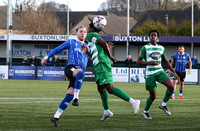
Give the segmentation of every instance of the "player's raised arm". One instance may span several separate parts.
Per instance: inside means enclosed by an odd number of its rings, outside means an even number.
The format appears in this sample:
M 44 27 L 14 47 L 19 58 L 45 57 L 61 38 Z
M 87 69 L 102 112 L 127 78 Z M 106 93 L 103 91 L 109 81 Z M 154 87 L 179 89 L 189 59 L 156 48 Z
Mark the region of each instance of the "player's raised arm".
M 97 43 L 98 44 L 104 48 L 104 50 L 108 56 L 113 62 L 117 62 L 117 59 L 111 55 L 109 46 L 108 45 L 102 38 L 100 38 Z
M 189 63 L 189 67 L 188 74 L 192 73 L 191 72 L 192 66 L 192 61 L 190 59 Z
M 46 64 L 47 59 L 60 52 L 65 49 L 68 49 L 69 47 L 70 40 L 69 42 L 69 40 L 65 42 L 61 45 L 57 47 L 50 52 L 42 59 L 41 64 L 43 66 L 47 65 Z

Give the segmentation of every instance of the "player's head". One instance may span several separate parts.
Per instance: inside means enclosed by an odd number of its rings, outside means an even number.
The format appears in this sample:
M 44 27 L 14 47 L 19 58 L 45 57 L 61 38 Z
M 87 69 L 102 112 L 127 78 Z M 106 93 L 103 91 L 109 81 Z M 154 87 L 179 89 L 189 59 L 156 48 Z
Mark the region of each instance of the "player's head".
M 179 45 L 178 50 L 180 54 L 183 54 L 185 50 L 185 49 L 183 45 Z
M 96 29 L 94 26 L 93 22 L 92 21 L 89 25 L 88 30 L 90 32 L 97 32 L 97 33 L 101 31 L 101 30 Z
M 32 55 L 32 59 L 35 59 L 37 57 L 34 55 Z
M 193 58 L 197 59 L 196 58 L 196 56 L 198 55 L 194 54 L 193 53 Z
M 149 36 L 151 43 L 156 43 L 157 39 L 158 41 L 159 36 L 159 32 L 156 30 L 152 30 L 149 32 Z
M 87 28 L 84 26 L 83 25 L 79 26 L 76 30 L 76 34 L 78 38 L 79 41 L 84 41 L 86 37 L 87 32 Z
M 89 25 L 89 31 L 92 32 L 99 32 L 106 26 L 107 22 L 106 18 L 104 16 L 98 15 L 99 16 L 95 16 L 92 21 Z

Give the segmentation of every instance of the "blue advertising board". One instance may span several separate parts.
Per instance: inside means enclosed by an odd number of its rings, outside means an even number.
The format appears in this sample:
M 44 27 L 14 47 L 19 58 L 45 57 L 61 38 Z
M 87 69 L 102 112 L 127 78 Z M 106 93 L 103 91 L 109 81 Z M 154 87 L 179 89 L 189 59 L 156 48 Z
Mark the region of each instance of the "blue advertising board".
M 37 80 L 58 80 L 62 81 L 65 80 L 66 76 L 65 78 L 65 74 L 64 71 L 65 67 L 52 67 L 42 66 L 38 66 L 37 69 Z
M 33 66 L 9 66 L 9 79 L 22 79 L 35 80 L 35 67 Z

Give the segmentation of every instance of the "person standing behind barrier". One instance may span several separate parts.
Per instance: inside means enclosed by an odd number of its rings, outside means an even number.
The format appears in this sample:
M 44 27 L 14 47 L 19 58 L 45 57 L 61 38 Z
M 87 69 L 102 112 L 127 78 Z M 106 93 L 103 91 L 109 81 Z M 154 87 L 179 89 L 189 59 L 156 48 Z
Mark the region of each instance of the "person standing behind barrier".
M 193 54 L 192 63 L 192 67 L 199 65 L 198 64 L 198 62 L 196 54 Z
M 23 59 L 22 64 L 24 65 L 28 65 L 29 63 L 28 62 L 28 58 L 25 56 Z
M 68 76 L 69 82 L 69 84 L 67 93 L 65 97 L 60 104 L 58 109 L 55 114 L 51 119 L 55 127 L 59 127 L 59 126 L 58 122 L 59 118 L 63 112 L 69 105 L 72 100 L 73 100 L 72 104 L 73 106 L 77 106 L 79 105 L 78 101 L 78 97 L 83 81 L 85 76 L 85 72 L 87 65 L 89 56 L 82 52 L 81 48 L 81 44 L 82 45 L 88 46 L 87 45 L 84 41 L 86 37 L 87 32 L 87 28 L 83 26 L 79 26 L 76 30 L 76 33 L 78 40 L 72 39 L 70 39 L 65 42 L 61 45 L 54 49 L 49 53 L 42 59 L 41 63 L 43 66 L 45 65 L 48 58 L 62 51 L 63 50 L 68 49 L 69 60 L 67 65 L 65 69 L 65 74 L 67 78 Z
M 130 64 L 134 61 L 132 61 L 132 57 L 133 56 L 129 55 L 128 56 L 125 60 L 125 64 Z
M 35 55 L 32 55 L 31 59 L 29 61 L 30 65 L 33 66 L 37 66 L 37 60 Z
M 171 64 L 173 66 L 175 62 L 175 70 L 180 79 L 180 83 L 179 96 L 180 99 L 184 99 L 183 95 L 181 94 L 183 94 L 184 86 L 184 80 L 186 76 L 186 66 L 188 61 L 189 63 L 189 67 L 188 74 L 190 74 L 191 73 L 192 65 L 191 59 L 189 54 L 185 52 L 184 53 L 185 49 L 183 45 L 180 45 L 178 48 L 178 52 L 174 54 Z M 175 93 L 176 87 L 178 80 L 174 80 L 174 89 L 173 93 L 171 97 L 171 99 L 175 99 Z
M 58 55 L 55 55 L 53 61 L 53 65 L 55 66 L 59 66 L 60 62 Z

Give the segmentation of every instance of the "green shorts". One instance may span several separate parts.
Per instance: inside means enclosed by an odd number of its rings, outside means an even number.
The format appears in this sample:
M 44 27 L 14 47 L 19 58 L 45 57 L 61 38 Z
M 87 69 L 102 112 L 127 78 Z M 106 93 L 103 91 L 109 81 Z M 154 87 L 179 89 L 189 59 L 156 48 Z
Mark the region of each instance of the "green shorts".
M 160 83 L 166 79 L 170 77 L 163 71 L 160 71 L 152 75 L 145 79 L 146 89 L 146 90 L 150 91 L 154 91 L 155 90 L 157 86 L 156 81 Z
M 112 74 L 111 65 L 106 63 L 99 63 L 99 64 L 94 67 L 94 68 L 96 72 L 96 83 L 100 85 L 108 84 L 109 83 L 113 83 L 113 79 Z

